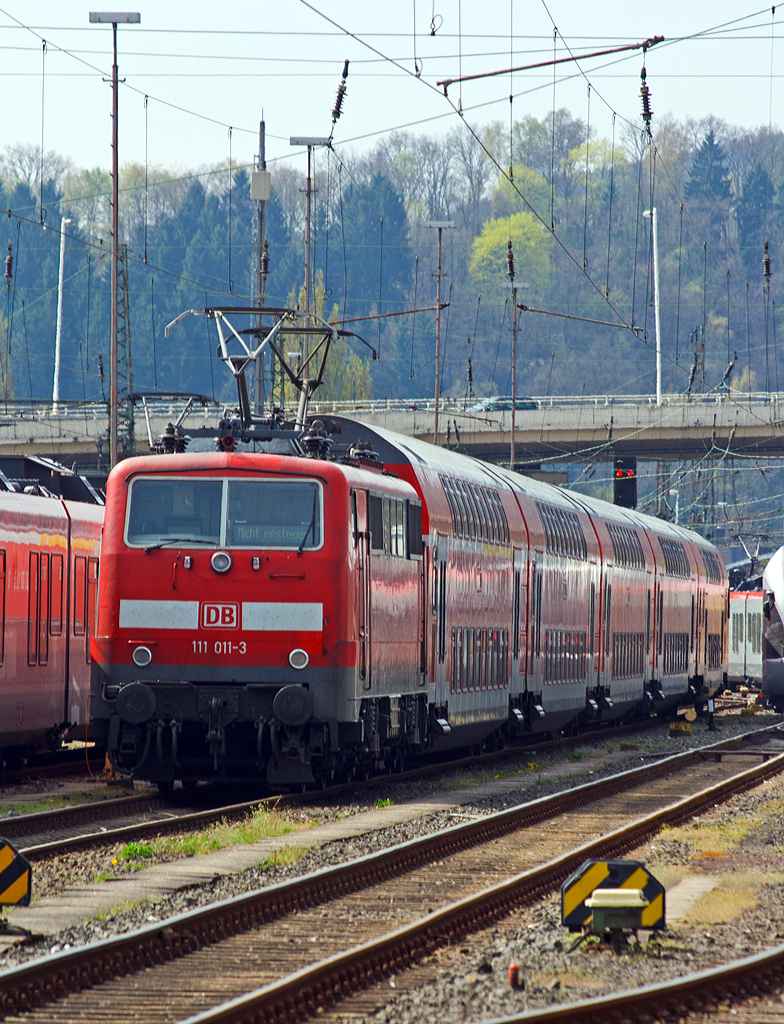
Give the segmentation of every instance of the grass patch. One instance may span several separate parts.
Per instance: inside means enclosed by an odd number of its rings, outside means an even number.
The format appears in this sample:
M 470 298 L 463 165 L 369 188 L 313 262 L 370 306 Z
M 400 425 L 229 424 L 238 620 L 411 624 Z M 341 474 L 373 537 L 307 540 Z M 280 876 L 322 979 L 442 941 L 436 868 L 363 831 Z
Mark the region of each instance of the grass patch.
M 250 843 L 288 833 L 294 830 L 294 825 L 290 818 L 275 810 L 271 810 L 266 807 L 260 807 L 238 822 L 230 822 L 224 819 L 210 826 L 202 832 L 181 836 L 167 836 L 151 841 L 152 856 L 161 855 L 170 857 L 192 856 L 231 846 Z
M 147 844 L 132 842 L 128 842 L 120 853 L 120 858 L 128 861 L 144 859 L 151 859 L 153 856 L 153 851 L 151 845 Z
M 581 760 L 583 756 L 582 752 L 576 750 L 567 754 L 567 760 L 572 761 L 577 761 Z
M 111 920 L 119 914 L 124 912 L 133 910 L 145 904 L 152 904 L 154 901 L 150 896 L 140 900 L 134 900 L 126 899 L 119 904 L 105 912 L 99 913 L 92 918 L 87 920 L 97 920 L 104 921 Z
M 206 853 L 235 845 L 246 844 L 292 832 L 295 827 L 291 819 L 280 812 L 263 807 L 259 807 L 240 821 L 231 823 L 225 819 L 208 827 L 202 832 L 176 836 L 163 836 L 146 843 L 129 842 L 112 861 L 113 866 L 123 862 L 127 869 L 138 871 L 151 866 L 157 861 L 167 861 Z M 279 852 L 271 855 L 263 864 L 292 863 L 305 853 L 298 853 L 299 847 L 286 848 L 289 853 Z M 99 882 L 116 876 L 109 871 L 97 874 L 94 881 Z
M 394 806 L 394 801 L 389 798 L 379 798 L 377 801 L 377 806 L 379 809 Z
M 95 790 L 83 791 L 73 791 L 69 793 L 50 795 L 27 801 L 0 803 L 0 818 L 5 818 L 50 811 L 83 804 L 104 801 L 108 799 L 116 799 L 118 795 L 117 791 L 108 787 L 100 787 Z
M 737 918 L 757 905 L 759 891 L 766 886 L 782 881 L 783 875 L 778 872 L 768 872 L 760 870 L 748 870 L 741 873 L 729 873 L 720 875 L 716 888 L 700 897 L 687 912 L 689 924 L 704 925 L 722 924 Z
M 296 844 L 287 844 L 279 850 L 275 851 L 262 861 L 259 866 L 263 870 L 267 870 L 274 867 L 288 865 L 297 863 L 306 856 L 309 850 Z

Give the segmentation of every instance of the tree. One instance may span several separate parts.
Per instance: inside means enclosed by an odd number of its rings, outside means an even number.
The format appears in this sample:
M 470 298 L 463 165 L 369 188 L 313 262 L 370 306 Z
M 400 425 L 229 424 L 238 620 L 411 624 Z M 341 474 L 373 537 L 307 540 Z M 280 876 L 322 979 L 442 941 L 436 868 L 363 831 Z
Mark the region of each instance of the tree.
M 738 237 L 743 261 L 748 273 L 759 276 L 761 265 L 764 241 L 770 226 L 773 211 L 774 193 L 773 186 L 765 169 L 757 162 L 744 180 L 741 199 L 735 204 L 735 214 L 738 226 Z
M 530 285 L 530 294 L 541 300 L 550 278 L 550 236 L 533 215 L 527 212 L 519 212 L 507 218 L 490 220 L 485 223 L 480 237 L 474 241 L 470 265 L 470 272 L 477 289 L 483 294 L 497 299 L 503 296 L 503 285 L 507 278 L 507 249 L 509 238 L 513 244 L 516 272 L 516 280 L 520 285 L 524 282 Z
M 726 154 L 722 145 L 717 140 L 712 126 L 693 159 L 685 189 L 685 198 L 693 203 L 710 235 L 711 241 L 718 241 L 723 233 L 726 239 L 726 226 L 729 213 L 731 196 L 729 177 L 726 172 Z

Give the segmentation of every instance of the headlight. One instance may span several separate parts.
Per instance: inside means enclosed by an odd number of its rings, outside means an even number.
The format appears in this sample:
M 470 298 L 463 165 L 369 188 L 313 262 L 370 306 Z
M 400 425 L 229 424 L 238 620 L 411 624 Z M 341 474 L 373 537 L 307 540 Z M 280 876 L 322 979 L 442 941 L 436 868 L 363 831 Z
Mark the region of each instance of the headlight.
M 309 659 L 308 655 L 303 649 L 295 649 L 290 652 L 289 659 L 290 665 L 294 668 L 299 670 L 303 669 L 308 665 Z
M 135 664 L 140 667 L 146 667 L 152 662 L 152 654 L 149 648 L 145 646 L 139 646 L 132 651 L 132 658 Z
M 228 571 L 232 564 L 232 560 L 229 554 L 225 552 L 215 552 L 211 558 L 211 564 L 214 570 L 219 573 L 224 573 Z

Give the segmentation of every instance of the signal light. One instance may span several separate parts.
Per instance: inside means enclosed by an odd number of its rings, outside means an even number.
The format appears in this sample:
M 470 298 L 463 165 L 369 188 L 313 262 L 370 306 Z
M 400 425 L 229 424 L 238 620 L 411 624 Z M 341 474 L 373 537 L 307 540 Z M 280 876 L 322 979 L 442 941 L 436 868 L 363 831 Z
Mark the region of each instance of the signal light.
M 628 508 L 635 508 L 637 503 L 637 486 L 636 457 L 617 458 L 614 462 L 614 489 L 613 500 L 614 504 Z

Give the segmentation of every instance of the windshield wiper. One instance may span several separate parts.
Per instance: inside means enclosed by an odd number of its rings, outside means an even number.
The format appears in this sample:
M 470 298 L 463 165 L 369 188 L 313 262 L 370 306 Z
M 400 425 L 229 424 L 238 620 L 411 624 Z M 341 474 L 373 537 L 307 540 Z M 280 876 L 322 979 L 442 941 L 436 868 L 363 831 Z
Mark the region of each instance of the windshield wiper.
M 205 538 L 189 536 L 190 537 L 168 537 L 160 539 L 159 542 L 144 548 L 145 554 L 149 554 L 151 551 L 159 549 L 169 544 L 186 543 L 203 543 Z
M 312 516 L 306 531 L 301 540 L 297 550 L 298 556 L 301 556 L 305 542 L 312 529 L 313 533 L 314 544 L 315 542 L 315 526 L 317 510 L 317 490 L 314 486 L 314 492 Z

